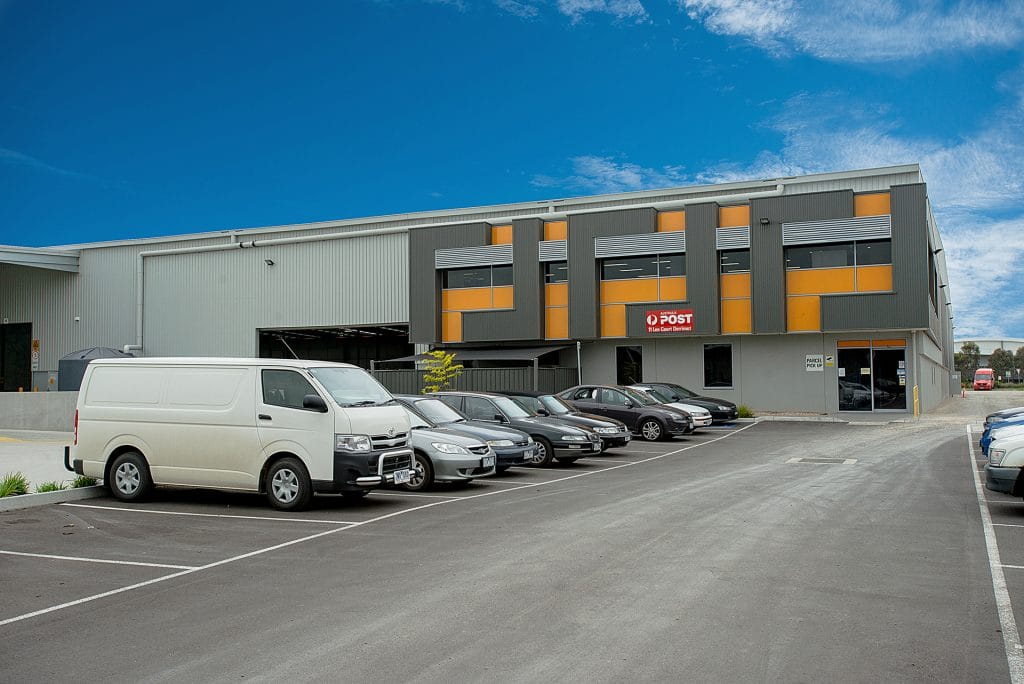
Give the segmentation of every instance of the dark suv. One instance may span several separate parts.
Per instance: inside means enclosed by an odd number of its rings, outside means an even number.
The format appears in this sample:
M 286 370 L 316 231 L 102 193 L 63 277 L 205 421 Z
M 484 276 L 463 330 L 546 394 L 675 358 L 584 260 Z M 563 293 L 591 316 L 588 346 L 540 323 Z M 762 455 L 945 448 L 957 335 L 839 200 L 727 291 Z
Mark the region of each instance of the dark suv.
M 487 421 L 508 426 L 529 434 L 537 442 L 538 453 L 534 463 L 541 466 L 549 465 L 553 459 L 561 463 L 571 463 L 582 457 L 602 452 L 602 441 L 596 432 L 552 419 L 532 416 L 527 410 L 509 397 L 487 392 L 449 392 L 431 393 L 472 420 Z
M 671 436 L 689 434 L 694 428 L 690 415 L 684 411 L 663 405 L 626 387 L 605 385 L 580 385 L 557 394 L 584 412 L 616 419 L 625 423 L 633 433 L 649 441 L 654 441 Z
M 600 436 L 604 449 L 626 446 L 631 438 L 630 430 L 624 423 L 613 418 L 584 413 L 553 394 L 534 391 L 518 390 L 520 391 L 502 391 L 501 393 L 514 399 L 523 405 L 534 414 L 543 417 L 550 417 L 574 425 L 594 430 Z
M 712 397 L 700 395 L 678 384 L 658 381 L 641 383 L 645 386 L 653 387 L 670 399 L 675 402 L 692 404 L 707 409 L 711 414 L 713 423 L 722 423 L 729 422 L 738 418 L 738 409 L 734 403 Z

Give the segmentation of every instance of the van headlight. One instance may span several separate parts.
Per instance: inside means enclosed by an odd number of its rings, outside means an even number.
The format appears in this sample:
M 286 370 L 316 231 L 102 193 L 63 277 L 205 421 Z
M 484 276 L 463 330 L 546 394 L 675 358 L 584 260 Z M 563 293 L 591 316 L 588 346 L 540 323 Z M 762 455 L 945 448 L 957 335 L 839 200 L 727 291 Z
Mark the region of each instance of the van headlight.
M 450 443 L 433 443 L 432 441 L 431 446 L 439 452 L 449 454 L 468 454 L 469 452 L 461 446 Z
M 1006 453 L 1006 449 L 989 449 L 989 461 L 991 465 L 995 466 L 999 466 Z
M 371 438 L 367 435 L 335 434 L 335 451 L 363 452 L 370 452 L 372 448 Z

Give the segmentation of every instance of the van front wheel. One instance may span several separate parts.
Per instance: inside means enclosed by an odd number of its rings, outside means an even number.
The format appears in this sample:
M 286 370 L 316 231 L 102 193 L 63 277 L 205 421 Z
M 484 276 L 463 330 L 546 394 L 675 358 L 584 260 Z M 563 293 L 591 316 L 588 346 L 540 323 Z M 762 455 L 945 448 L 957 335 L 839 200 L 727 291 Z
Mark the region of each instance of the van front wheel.
M 305 468 L 298 459 L 287 457 L 276 462 L 268 469 L 265 481 L 266 494 L 271 505 L 279 510 L 288 511 L 300 511 L 308 505 L 312 497 L 312 488 L 310 480 Z
M 146 461 L 140 453 L 131 451 L 120 454 L 110 466 L 108 486 L 111 492 L 117 499 L 127 502 L 139 501 L 146 496 L 152 485 L 152 480 Z

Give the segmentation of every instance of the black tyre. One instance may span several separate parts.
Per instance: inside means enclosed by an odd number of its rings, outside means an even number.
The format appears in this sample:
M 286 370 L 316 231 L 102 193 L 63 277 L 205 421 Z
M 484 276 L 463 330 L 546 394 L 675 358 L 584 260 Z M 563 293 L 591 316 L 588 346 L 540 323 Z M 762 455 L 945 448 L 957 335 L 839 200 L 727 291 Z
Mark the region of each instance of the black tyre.
M 496 466 L 496 473 L 502 473 L 507 471 L 510 467 L 511 466 L 505 465 L 503 466 Z
M 649 441 L 657 441 L 663 438 L 665 434 L 664 427 L 660 420 L 653 418 L 644 418 L 639 428 L 639 433 L 642 439 Z
M 268 469 L 264 484 L 268 500 L 273 507 L 285 511 L 297 511 L 306 508 L 312 499 L 312 487 L 309 476 L 303 464 L 297 458 L 287 457 L 277 461 Z
M 543 436 L 535 435 L 534 439 L 536 443 L 537 451 L 533 465 L 540 467 L 546 467 L 550 465 L 554 458 L 554 449 L 550 441 Z
M 428 489 L 434 484 L 434 469 L 432 463 L 429 458 L 419 452 L 415 452 L 413 457 L 414 461 L 414 467 L 410 482 L 398 486 L 409 491 L 423 491 Z M 419 475 L 420 470 L 422 471 L 422 475 Z
M 364 498 L 369 492 L 365 490 L 363 491 L 356 491 L 342 492 L 341 495 L 344 500 L 349 502 L 353 502 L 358 501 Z
M 139 452 L 130 451 L 121 454 L 112 463 L 109 471 L 108 486 L 113 496 L 121 501 L 132 502 L 143 500 L 152 488 L 152 479 L 146 460 Z
M 576 458 L 557 458 L 558 463 L 565 465 L 570 465 L 574 463 L 579 459 Z

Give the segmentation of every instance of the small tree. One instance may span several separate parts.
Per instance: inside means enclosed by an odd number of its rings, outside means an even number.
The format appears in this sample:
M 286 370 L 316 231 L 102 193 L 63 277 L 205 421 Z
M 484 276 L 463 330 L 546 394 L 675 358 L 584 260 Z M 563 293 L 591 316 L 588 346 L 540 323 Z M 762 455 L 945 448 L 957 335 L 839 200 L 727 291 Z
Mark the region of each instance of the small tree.
M 1008 376 L 1010 372 L 1014 367 L 1014 356 L 1012 353 L 1000 348 L 993 351 L 989 358 L 988 366 L 994 370 L 997 376 L 1005 380 Z
M 422 391 L 423 394 L 449 389 L 462 372 L 464 366 L 455 363 L 455 354 L 439 350 L 435 350 L 425 353 L 429 357 L 425 362 L 424 387 Z
M 972 379 L 980 363 L 980 348 L 973 342 L 965 342 L 962 346 L 960 352 L 955 353 L 955 369 L 960 371 L 963 379 Z

